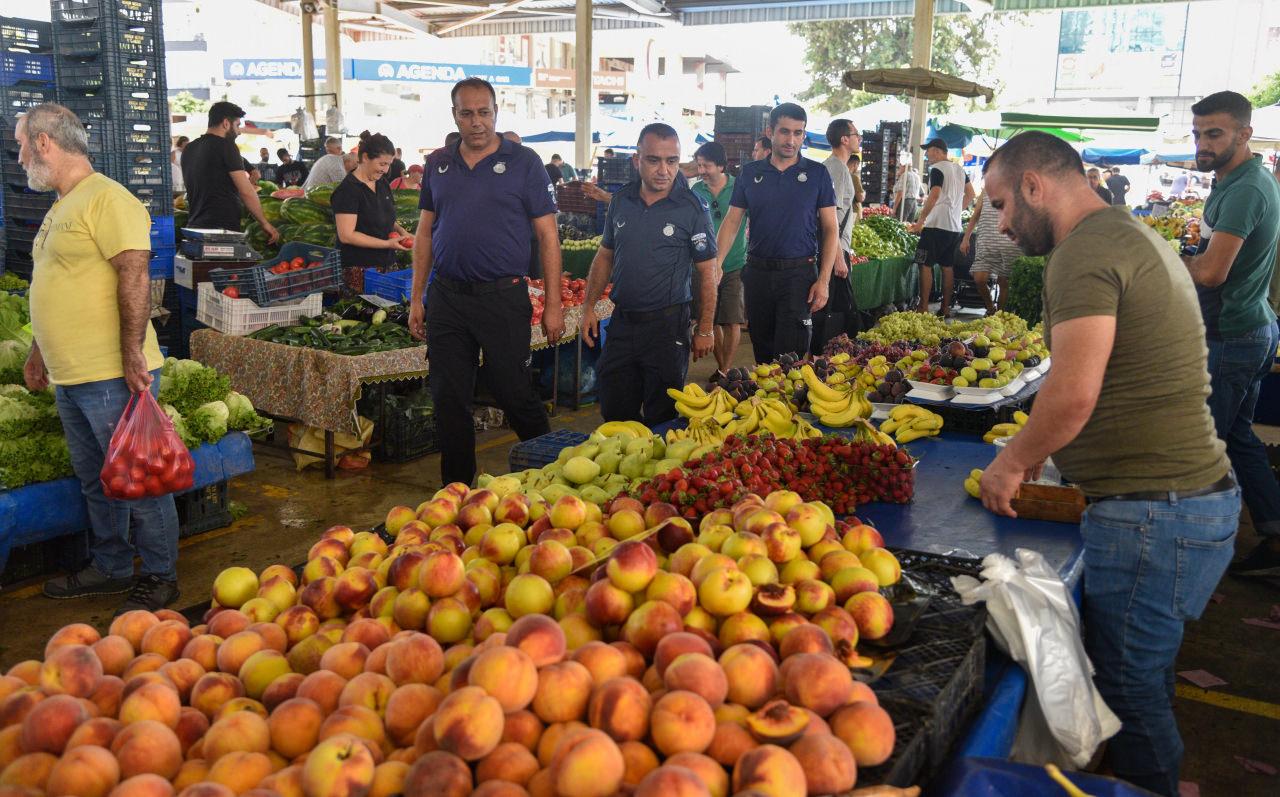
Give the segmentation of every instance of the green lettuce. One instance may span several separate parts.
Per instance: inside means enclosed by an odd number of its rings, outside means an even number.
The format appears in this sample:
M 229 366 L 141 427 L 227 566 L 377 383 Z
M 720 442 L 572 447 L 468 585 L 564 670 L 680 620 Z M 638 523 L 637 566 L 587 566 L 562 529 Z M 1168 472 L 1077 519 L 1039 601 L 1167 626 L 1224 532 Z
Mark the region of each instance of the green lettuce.
M 203 442 L 213 443 L 219 440 L 226 434 L 229 411 L 227 406 L 222 400 L 216 400 L 201 405 L 189 414 L 185 415 L 186 424 L 191 436 Z
M 230 391 L 230 379 L 194 360 L 175 360 L 171 358 L 162 366 L 159 399 L 160 404 L 172 404 L 184 417 L 188 417 L 198 408 L 212 401 L 220 402 Z

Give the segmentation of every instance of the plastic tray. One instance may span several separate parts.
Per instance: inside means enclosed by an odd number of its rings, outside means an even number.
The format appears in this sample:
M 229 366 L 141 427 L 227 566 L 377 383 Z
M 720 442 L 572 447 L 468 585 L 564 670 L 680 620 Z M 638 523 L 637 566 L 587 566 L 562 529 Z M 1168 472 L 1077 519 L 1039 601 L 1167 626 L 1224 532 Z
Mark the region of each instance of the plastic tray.
M 403 408 L 388 408 L 387 399 L 390 394 L 425 389 L 426 379 L 418 379 L 393 383 L 379 383 L 365 386 L 359 408 L 361 414 L 375 422 L 373 457 L 380 462 L 399 463 L 415 460 L 439 450 L 435 413 L 410 412 Z
M 540 468 L 556 460 L 563 448 L 580 444 L 588 439 L 589 435 L 571 430 L 557 430 L 530 440 L 520 442 L 511 447 L 509 454 L 509 473 L 532 468 Z
M 152 216 L 151 223 L 150 237 L 153 250 L 159 247 L 175 247 L 175 223 L 173 215 Z
M 233 519 L 229 509 L 228 481 L 221 481 L 199 489 L 176 495 L 175 500 L 179 524 L 179 537 L 183 538 L 230 525 Z
M 20 84 L 33 84 L 44 87 L 52 83 L 54 79 L 53 57 L 46 54 L 29 54 L 17 52 L 4 52 L 0 57 L 0 85 L 9 86 Z
M 250 299 L 233 299 L 222 294 L 214 289 L 213 282 L 199 284 L 196 320 L 224 334 L 244 335 L 274 324 L 287 325 L 293 323 L 298 317 L 318 315 L 322 309 L 324 296 L 320 293 L 315 293 L 298 302 L 262 308 Z
M 173 246 L 158 246 L 153 243 L 152 254 L 149 265 L 151 279 L 172 279 L 173 275 L 176 250 Z

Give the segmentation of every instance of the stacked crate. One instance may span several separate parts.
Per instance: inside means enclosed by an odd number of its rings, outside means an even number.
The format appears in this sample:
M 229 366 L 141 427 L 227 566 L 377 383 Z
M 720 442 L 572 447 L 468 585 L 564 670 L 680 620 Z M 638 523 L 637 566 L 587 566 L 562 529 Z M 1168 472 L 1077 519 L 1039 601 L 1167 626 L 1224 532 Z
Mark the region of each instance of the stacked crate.
M 885 202 L 885 193 L 892 185 L 892 176 L 886 173 L 888 167 L 884 151 L 884 137 L 878 132 L 868 131 L 862 134 L 860 175 L 865 196 L 864 203 L 868 205 Z
M 58 100 L 78 115 L 89 133 L 89 150 L 97 170 L 125 186 L 146 205 L 153 218 L 153 277 L 171 277 L 174 251 L 169 117 L 165 77 L 161 0 L 52 0 L 54 53 Z
M 749 162 L 756 140 L 763 135 L 768 125 L 770 106 L 755 105 L 738 107 L 716 106 L 715 115 L 714 140 L 725 148 L 729 170 L 735 174 L 742 163 Z
M 19 164 L 19 148 L 15 133 L 17 116 L 32 107 L 55 99 L 52 33 L 50 23 L 0 16 L 0 182 L 0 251 L 4 251 L 4 268 L 26 279 L 31 276 L 33 243 L 45 215 L 54 200 L 53 193 L 37 193 L 28 188 L 26 171 Z

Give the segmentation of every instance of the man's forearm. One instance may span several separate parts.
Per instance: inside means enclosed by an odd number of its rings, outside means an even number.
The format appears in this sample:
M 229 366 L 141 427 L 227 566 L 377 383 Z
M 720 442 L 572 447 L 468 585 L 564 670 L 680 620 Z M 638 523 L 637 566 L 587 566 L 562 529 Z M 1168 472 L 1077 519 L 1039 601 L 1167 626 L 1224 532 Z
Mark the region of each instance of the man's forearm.
M 830 279 L 837 258 L 842 252 L 838 231 L 833 226 L 823 229 L 823 244 L 821 248 L 821 254 L 820 269 L 818 277 L 819 281 L 825 283 Z
M 117 297 L 120 322 L 120 340 L 122 353 L 133 351 L 140 352 L 145 341 L 146 329 L 151 310 L 148 251 L 131 250 L 117 256 L 118 282 Z
M 539 249 L 544 281 L 544 306 L 559 308 L 562 304 L 560 289 L 562 273 L 562 259 L 558 236 L 540 235 L 539 240 Z
M 410 298 L 413 305 L 422 304 L 432 267 L 432 237 L 429 226 L 423 233 L 423 227 L 419 225 L 419 232 L 415 239 L 412 263 L 412 277 Z
M 247 191 L 242 188 L 239 193 L 246 208 L 253 217 L 263 226 L 272 226 L 265 216 L 257 193 L 250 190 Z
M 706 264 L 697 267 L 699 278 L 699 299 L 700 315 L 697 328 L 699 332 L 711 332 L 714 322 L 717 298 L 717 287 L 714 274 L 715 262 L 711 261 Z
M 717 250 L 720 254 L 719 259 L 722 263 L 724 255 L 729 252 L 740 227 L 741 221 L 740 217 L 736 219 L 726 217 L 719 230 L 716 237 L 717 243 Z
M 585 304 L 588 309 L 592 309 L 601 298 L 611 276 L 612 266 L 612 256 L 607 254 L 605 248 L 600 248 L 593 259 L 589 271 L 586 290 Z

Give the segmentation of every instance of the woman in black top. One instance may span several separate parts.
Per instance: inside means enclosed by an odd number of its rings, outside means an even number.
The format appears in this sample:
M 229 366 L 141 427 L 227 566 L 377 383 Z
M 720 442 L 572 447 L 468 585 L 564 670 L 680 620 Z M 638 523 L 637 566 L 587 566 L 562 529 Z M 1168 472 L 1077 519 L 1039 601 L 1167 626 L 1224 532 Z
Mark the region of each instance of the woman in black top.
M 396 252 L 412 250 L 412 237 L 397 223 L 393 196 L 387 175 L 395 154 L 394 145 L 385 135 L 361 133 L 357 154 L 358 163 L 333 192 L 331 201 L 342 260 L 345 284 L 349 290 L 358 293 L 363 292 L 363 273 L 366 268 L 376 268 L 381 272 L 393 270 L 396 264 Z

